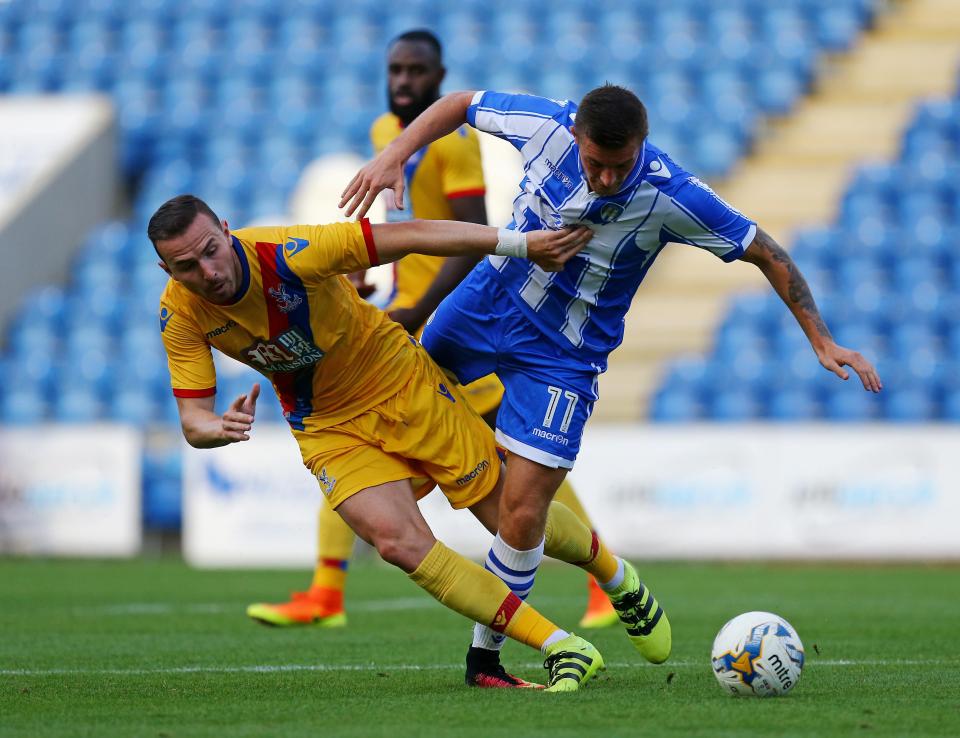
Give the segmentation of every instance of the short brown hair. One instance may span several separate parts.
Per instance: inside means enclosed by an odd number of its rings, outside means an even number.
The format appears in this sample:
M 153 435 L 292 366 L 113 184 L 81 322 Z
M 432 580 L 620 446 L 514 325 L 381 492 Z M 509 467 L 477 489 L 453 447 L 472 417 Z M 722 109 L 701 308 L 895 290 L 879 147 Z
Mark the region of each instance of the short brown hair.
M 194 221 L 198 214 L 202 213 L 210 218 L 219 226 L 221 221 L 213 210 L 201 199 L 191 194 L 182 194 L 165 201 L 150 218 L 147 228 L 147 234 L 156 249 L 157 241 L 168 240 L 182 235 Z
M 646 108 L 633 92 L 625 88 L 608 83 L 587 93 L 579 104 L 575 119 L 575 126 L 577 133 L 585 136 L 598 146 L 609 149 L 619 149 L 634 141 L 643 141 L 649 133 Z

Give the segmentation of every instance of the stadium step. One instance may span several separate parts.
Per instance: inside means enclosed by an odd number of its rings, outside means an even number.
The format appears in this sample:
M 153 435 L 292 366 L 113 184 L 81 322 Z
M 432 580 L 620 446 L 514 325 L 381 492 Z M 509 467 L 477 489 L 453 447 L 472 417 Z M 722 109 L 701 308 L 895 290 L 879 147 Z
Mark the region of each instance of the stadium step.
M 895 155 L 899 139 L 919 99 L 951 93 L 960 59 L 960 4 L 953 0 L 904 0 L 893 4 L 849 52 L 824 59 L 813 92 L 786 118 L 769 122 L 754 150 L 725 182 L 714 183 L 719 194 L 756 220 L 788 249 L 794 231 L 803 226 L 827 223 L 834 218 L 842 192 L 857 164 L 872 160 L 886 160 Z M 682 246 L 672 246 L 663 253 L 640 290 L 628 316 L 624 344 L 613 355 L 593 417 L 606 421 L 634 420 L 646 416 L 650 397 L 667 362 L 678 354 L 707 352 L 714 327 L 723 317 L 730 295 L 748 290 L 767 290 L 759 271 L 747 264 L 720 265 L 713 256 Z

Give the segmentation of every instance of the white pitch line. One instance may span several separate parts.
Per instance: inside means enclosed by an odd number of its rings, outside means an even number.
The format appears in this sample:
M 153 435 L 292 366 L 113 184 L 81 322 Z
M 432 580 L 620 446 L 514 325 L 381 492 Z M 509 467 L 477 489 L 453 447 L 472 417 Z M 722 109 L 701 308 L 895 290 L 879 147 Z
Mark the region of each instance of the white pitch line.
M 228 613 L 242 613 L 247 604 L 235 603 L 186 603 L 182 604 L 162 603 L 124 603 L 124 604 L 70 608 L 74 615 L 91 617 L 145 615 L 149 616 L 186 614 L 193 615 L 216 615 Z M 404 598 L 351 602 L 350 611 L 395 611 L 425 609 L 437 606 L 431 598 Z
M 129 676 L 175 674 L 216 673 L 228 674 L 239 673 L 326 672 L 371 672 L 461 670 L 464 666 L 460 663 L 439 664 L 295 664 L 227 666 L 193 666 L 142 668 L 84 669 L 0 669 L 0 676 L 37 676 L 106 675 Z M 905 666 L 960 665 L 960 661 L 945 659 L 885 660 L 839 660 L 820 659 L 807 662 L 806 667 L 890 666 L 900 667 Z M 677 668 L 698 668 L 705 671 L 710 671 L 709 660 L 701 661 L 675 661 L 663 665 L 658 669 L 664 673 Z M 651 669 L 656 667 L 636 662 L 607 662 L 608 668 L 621 669 Z M 538 662 L 528 662 L 514 665 L 519 669 L 536 669 L 542 665 Z
M 73 615 L 93 617 L 108 616 L 195 614 L 212 615 L 243 612 L 247 604 L 235 603 L 163 603 L 135 602 L 112 605 L 72 607 L 70 611 Z M 379 600 L 351 601 L 349 607 L 350 611 L 365 612 L 380 612 L 431 609 L 438 606 L 434 600 L 426 596 L 417 597 L 394 598 Z M 549 597 L 541 597 L 536 600 L 536 604 L 549 606 L 567 604 L 575 598 Z

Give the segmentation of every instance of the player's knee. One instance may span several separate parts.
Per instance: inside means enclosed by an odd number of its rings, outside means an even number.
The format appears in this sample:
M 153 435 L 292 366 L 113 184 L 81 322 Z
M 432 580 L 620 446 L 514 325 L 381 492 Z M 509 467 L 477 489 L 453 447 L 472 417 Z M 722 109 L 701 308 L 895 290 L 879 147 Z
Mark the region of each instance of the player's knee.
M 396 566 L 409 573 L 416 569 L 433 544 L 432 536 L 426 536 L 419 530 L 404 529 L 399 526 L 386 526 L 374 532 L 372 542 L 381 558 L 385 561 Z
M 515 506 L 500 517 L 500 533 L 502 538 L 512 546 L 523 549 L 531 548 L 537 546 L 543 537 L 546 520 L 546 511 L 540 509 L 536 506 L 527 504 Z

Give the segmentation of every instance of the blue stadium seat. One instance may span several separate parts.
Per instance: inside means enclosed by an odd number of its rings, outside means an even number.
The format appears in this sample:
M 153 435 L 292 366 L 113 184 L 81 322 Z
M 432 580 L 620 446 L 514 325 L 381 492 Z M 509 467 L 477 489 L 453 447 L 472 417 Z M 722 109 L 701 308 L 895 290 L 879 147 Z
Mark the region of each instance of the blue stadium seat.
M 697 420 L 703 417 L 701 405 L 695 395 L 687 391 L 681 391 L 666 390 L 655 396 L 651 408 L 650 415 L 653 420 L 659 422 L 688 422 Z
M 824 417 L 834 422 L 864 422 L 873 420 L 878 417 L 880 410 L 878 400 L 859 386 L 859 382 L 855 385 L 855 379 L 851 379 L 836 390 L 827 395 L 823 403 L 824 411 Z
M 937 419 L 937 409 L 933 390 L 929 387 L 920 384 L 897 387 L 886 386 L 884 401 L 884 418 L 896 422 L 914 423 L 927 422 Z
M 788 422 L 808 421 L 818 418 L 819 412 L 817 394 L 808 388 L 798 387 L 793 388 L 783 387 L 771 395 L 764 415 L 773 420 Z
M 52 419 L 58 422 L 67 423 L 88 423 L 96 421 L 102 417 L 103 409 L 102 404 L 95 393 L 81 387 L 71 387 L 61 392 L 56 398 L 53 405 Z
M 722 388 L 711 392 L 708 401 L 710 408 L 710 416 L 712 420 L 720 421 L 739 422 L 753 420 L 759 417 L 761 408 L 759 403 L 754 395 L 750 390 L 741 387 Z
M 48 402 L 44 395 L 36 389 L 22 388 L 15 392 L 6 392 L 0 400 L 0 423 L 8 425 L 32 425 L 45 421 L 48 416 Z

